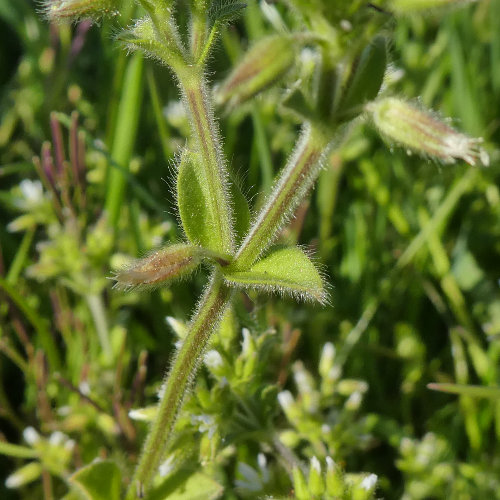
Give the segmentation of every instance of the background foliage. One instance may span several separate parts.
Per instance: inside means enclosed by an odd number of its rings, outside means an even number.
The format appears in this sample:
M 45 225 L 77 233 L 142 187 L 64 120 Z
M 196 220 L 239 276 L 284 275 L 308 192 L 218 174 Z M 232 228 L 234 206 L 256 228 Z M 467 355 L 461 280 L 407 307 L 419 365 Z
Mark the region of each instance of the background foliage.
M 316 189 L 281 237 L 283 242 L 299 243 L 313 250 L 333 285 L 329 307 L 301 305 L 274 297 L 240 296 L 234 317 L 226 320 L 210 351 L 177 427 L 178 434 L 154 497 L 196 497 L 197 489 L 228 499 L 297 493 L 313 497 L 317 471 L 346 470 L 353 497 L 368 472 L 378 475 L 377 496 L 387 498 L 498 498 L 500 415 L 498 362 L 500 354 L 500 172 L 498 159 L 500 92 L 500 1 L 490 0 L 439 15 L 413 16 L 398 21 L 389 54 L 394 66 L 392 87 L 396 94 L 420 100 L 443 115 L 456 117 L 456 127 L 474 136 L 484 136 L 492 165 L 483 169 L 466 165 L 443 166 L 386 146 L 364 123 L 358 123 L 348 143 L 332 155 Z M 85 471 L 69 476 L 99 456 L 110 479 L 131 469 L 145 432 L 146 410 L 130 412 L 154 403 L 166 363 L 207 277 L 204 269 L 190 282 L 146 293 L 113 291 L 107 278 L 125 262 L 164 242 L 180 240 L 171 185 L 172 160 L 187 135 L 188 124 L 169 72 L 136 55 L 131 58 L 110 41 L 118 23 L 126 24 L 127 14 L 96 28 L 85 22 L 75 26 L 49 27 L 29 0 L 0 0 L 0 116 L 0 295 L 0 461 L 2 498 L 62 498 L 69 486 L 87 488 Z M 221 125 L 232 174 L 253 204 L 257 205 L 293 146 L 298 123 L 275 112 L 280 92 L 297 77 L 293 72 L 258 99 L 221 118 Z M 283 22 L 293 25 L 294 19 L 282 1 L 272 4 L 250 2 L 242 17 L 226 29 L 210 66 L 213 82 L 221 81 L 246 47 Z M 32 156 L 54 163 L 56 210 L 39 182 Z M 431 391 L 426 385 L 432 382 L 490 386 L 490 392 L 461 391 L 459 395 Z M 117 220 L 103 217 L 103 207 L 112 205 L 121 177 L 126 190 Z M 314 63 L 314 54 L 304 49 L 297 64 L 304 75 Z M 302 464 L 303 478 L 290 475 L 291 464 Z M 100 494 L 112 499 L 113 479 Z

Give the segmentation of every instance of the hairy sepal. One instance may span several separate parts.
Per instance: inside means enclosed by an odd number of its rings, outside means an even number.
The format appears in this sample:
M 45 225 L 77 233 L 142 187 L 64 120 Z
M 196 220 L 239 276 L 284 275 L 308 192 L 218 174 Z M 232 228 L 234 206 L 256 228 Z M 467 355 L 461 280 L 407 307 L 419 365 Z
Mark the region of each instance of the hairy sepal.
M 126 290 L 140 288 L 153 288 L 167 284 L 171 282 L 182 278 L 192 273 L 198 266 L 204 258 L 209 256 L 205 250 L 199 247 L 183 243 L 170 245 L 151 252 L 144 257 L 136 260 L 116 273 L 113 277 L 115 281 L 115 288 L 124 289 Z
M 224 277 L 227 283 L 237 287 L 259 289 L 264 291 L 277 293 L 281 295 L 288 295 L 298 299 L 314 301 L 324 304 L 327 299 L 327 294 L 323 280 L 320 273 L 307 254 L 299 247 L 277 248 L 246 271 L 233 271 L 224 273 Z
M 50 21 L 58 23 L 75 22 L 85 19 L 90 19 L 97 20 L 103 17 L 115 16 L 119 14 L 119 8 L 122 3 L 118 0 L 46 0 L 43 4 L 43 11 L 45 15 Z
M 290 36 L 282 35 L 271 35 L 260 40 L 249 49 L 240 62 L 222 85 L 217 94 L 216 99 L 219 105 L 227 105 L 231 110 L 248 100 L 271 86 L 286 74 L 294 64 L 296 54 L 294 41 Z

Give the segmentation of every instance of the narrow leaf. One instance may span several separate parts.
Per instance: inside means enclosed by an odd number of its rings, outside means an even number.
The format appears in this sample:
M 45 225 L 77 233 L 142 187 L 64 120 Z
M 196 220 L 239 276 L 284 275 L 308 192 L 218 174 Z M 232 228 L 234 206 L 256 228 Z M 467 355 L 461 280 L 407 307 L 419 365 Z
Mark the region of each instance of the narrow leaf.
M 377 95 L 382 84 L 387 62 L 386 45 L 385 38 L 378 36 L 363 50 L 359 58 L 354 64 L 342 98 L 337 113 L 348 119 L 359 113 L 366 102 L 374 99 Z
M 79 470 L 69 478 L 69 482 L 88 500 L 119 500 L 121 496 L 121 474 L 119 468 L 112 460 L 95 462 Z
M 238 241 L 249 231 L 251 216 L 249 206 L 247 200 L 243 194 L 237 182 L 233 180 L 231 183 L 230 190 L 233 205 L 234 219 L 234 228 L 238 238 Z
M 242 10 L 246 7 L 246 3 L 232 0 L 213 0 L 208 11 L 208 16 L 210 24 L 214 24 L 216 22 L 228 22 L 234 20 L 237 16 L 241 14 Z
M 300 299 L 312 300 L 324 303 L 327 297 L 323 281 L 319 272 L 306 254 L 299 247 L 289 247 L 275 250 L 246 271 L 227 271 L 224 275 L 227 282 L 237 286 L 260 289 L 271 292 L 277 292 L 284 295 L 290 295 Z
M 465 396 L 476 397 L 481 398 L 500 399 L 500 387 L 478 386 L 447 383 L 429 383 L 427 387 L 432 390 Z

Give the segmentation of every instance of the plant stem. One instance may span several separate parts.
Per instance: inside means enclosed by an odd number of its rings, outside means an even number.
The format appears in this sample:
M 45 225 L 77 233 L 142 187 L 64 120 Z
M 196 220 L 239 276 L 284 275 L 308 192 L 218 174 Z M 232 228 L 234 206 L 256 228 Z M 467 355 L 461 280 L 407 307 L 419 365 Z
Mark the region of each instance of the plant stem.
M 291 216 L 293 211 L 311 188 L 319 173 L 321 166 L 321 161 L 328 142 L 323 133 L 310 125 L 305 125 L 296 149 L 283 169 L 271 193 L 256 219 L 253 223 L 247 235 L 237 253 L 232 267 L 237 270 L 248 269 L 257 259 L 262 252 L 266 250 L 273 241 L 284 224 Z
M 233 253 L 233 245 L 232 222 L 227 187 L 227 179 L 226 162 L 221 148 L 218 127 L 216 123 L 202 71 L 198 68 L 186 68 L 178 74 L 190 119 L 193 136 L 202 160 L 199 168 L 203 170 L 203 174 L 200 178 L 202 187 L 205 191 L 207 199 L 209 212 L 214 225 L 213 230 L 217 233 L 218 247 L 213 250 L 229 254 Z
M 157 416 L 150 430 L 137 468 L 128 490 L 126 499 L 142 498 L 144 491 L 157 471 L 166 450 L 166 446 L 170 437 L 179 411 L 182 405 L 184 397 L 196 373 L 199 362 L 211 336 L 217 326 L 230 299 L 231 295 L 230 289 L 224 285 L 220 275 L 216 270 L 209 285 L 192 320 L 188 334 L 173 363 L 172 368 L 166 379 L 162 396 L 159 404 Z
M 100 294 L 87 294 L 85 297 L 94 322 L 100 345 L 104 353 L 107 362 L 111 361 L 112 352 L 106 316 L 106 313 L 102 298 Z

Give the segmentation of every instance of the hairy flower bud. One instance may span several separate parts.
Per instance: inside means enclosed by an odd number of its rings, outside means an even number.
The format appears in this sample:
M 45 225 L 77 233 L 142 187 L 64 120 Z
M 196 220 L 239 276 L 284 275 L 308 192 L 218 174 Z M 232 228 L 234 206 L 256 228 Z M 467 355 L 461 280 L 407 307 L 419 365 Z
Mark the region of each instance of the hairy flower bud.
M 478 145 L 482 142 L 481 138 L 471 138 L 457 131 L 429 112 L 423 111 L 416 106 L 405 101 L 395 98 L 385 98 L 368 104 L 366 108 L 371 115 L 374 123 L 382 135 L 404 147 L 427 156 L 436 158 L 446 163 L 454 163 L 460 158 L 471 165 L 475 165 L 479 162 L 486 166 L 490 163 L 487 153 Z
M 217 95 L 218 104 L 228 104 L 233 107 L 242 103 L 269 87 L 286 73 L 292 67 L 295 57 L 294 42 L 290 37 L 281 35 L 271 35 L 257 42 L 245 55 L 223 84 Z
M 106 16 L 113 16 L 119 13 L 120 0 L 46 0 L 44 9 L 47 16 L 51 21 L 59 22 L 70 21 L 76 21 L 87 18 L 96 19 Z
M 134 261 L 128 266 L 116 273 L 113 278 L 116 282 L 115 287 L 123 289 L 127 289 L 139 287 L 155 287 L 180 278 L 188 274 L 192 273 L 201 262 L 202 258 L 206 256 L 204 250 L 198 247 L 185 244 L 177 244 L 164 247 L 151 253 L 145 257 Z

